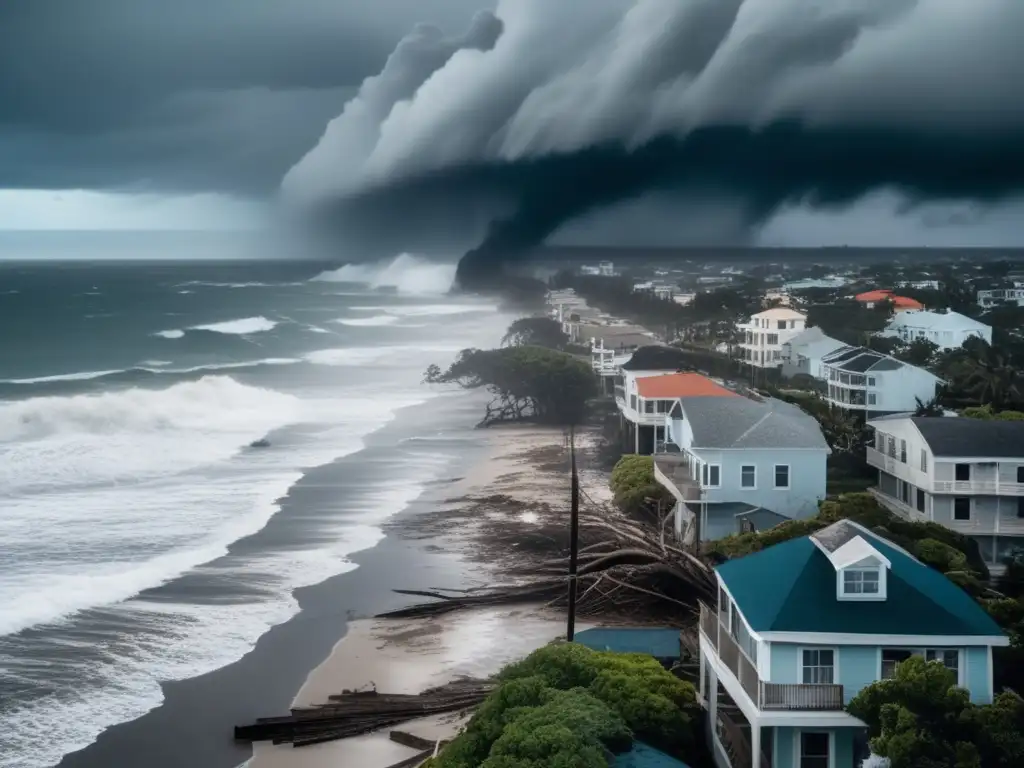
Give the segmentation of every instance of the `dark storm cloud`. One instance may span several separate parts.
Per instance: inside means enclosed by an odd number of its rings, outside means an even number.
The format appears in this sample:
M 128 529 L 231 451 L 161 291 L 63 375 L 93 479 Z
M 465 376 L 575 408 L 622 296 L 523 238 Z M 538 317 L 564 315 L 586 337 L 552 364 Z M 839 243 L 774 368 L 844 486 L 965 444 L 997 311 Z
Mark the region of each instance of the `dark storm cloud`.
M 876 189 L 897 189 L 913 200 L 952 199 L 995 200 L 1024 190 L 1024 102 L 1016 95 L 1024 75 L 1024 49 L 1017 38 L 1024 27 L 1024 2 L 1000 0 L 966 4 L 934 0 L 840 0 L 827 4 L 805 0 L 596 0 L 585 8 L 534 0 L 499 3 L 497 14 L 507 27 L 492 51 L 457 53 L 405 101 L 363 131 L 374 137 L 369 151 L 353 155 L 332 138 L 344 135 L 346 116 L 284 180 L 289 199 L 326 204 L 348 234 L 408 246 L 444 239 L 444 231 L 486 231 L 482 244 L 463 261 L 463 274 L 488 271 L 492 265 L 524 251 L 584 214 L 653 192 L 677 196 L 680 201 L 710 195 L 731 201 L 749 232 L 784 204 L 802 201 L 813 207 L 844 206 Z
M 311 146 L 365 77 L 379 70 L 396 43 L 416 21 L 463 26 L 486 0 L 441 0 L 427 4 L 413 0 L 291 0 L 74 0 L 16 0 L 0 3 L 0 187 L 141 187 L 178 190 L 271 191 L 284 173 Z

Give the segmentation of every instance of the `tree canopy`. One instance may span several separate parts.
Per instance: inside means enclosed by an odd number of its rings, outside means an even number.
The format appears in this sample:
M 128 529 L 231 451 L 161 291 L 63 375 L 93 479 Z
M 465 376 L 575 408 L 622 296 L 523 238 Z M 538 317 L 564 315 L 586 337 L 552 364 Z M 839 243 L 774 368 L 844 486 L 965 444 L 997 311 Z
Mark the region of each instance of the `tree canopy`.
M 648 508 L 652 500 L 656 505 L 659 501 L 669 505 L 674 498 L 655 478 L 653 457 L 632 454 L 628 454 L 621 457 L 613 469 L 610 480 L 610 486 L 616 503 L 626 514 L 634 514 Z
M 588 363 L 566 353 L 537 346 L 513 346 L 490 350 L 464 349 L 449 367 L 443 371 L 436 365 L 430 365 L 425 374 L 425 382 L 438 384 L 453 383 L 468 389 L 485 388 L 494 396 L 488 405 L 483 423 L 531 420 L 546 424 L 573 425 L 583 422 L 588 401 L 598 394 L 597 377 Z
M 1013 768 L 1024 765 L 1024 701 L 1016 693 L 1002 692 L 991 705 L 972 705 L 967 691 L 956 686 L 955 675 L 939 661 L 926 661 L 918 656 L 898 664 L 894 678 L 876 682 L 864 688 L 849 703 L 848 710 L 868 725 L 872 752 L 889 760 L 891 768 Z
M 539 649 L 520 662 L 509 665 L 497 676 L 500 684 L 476 712 L 464 731 L 426 766 L 432 768 L 608 768 L 610 756 L 630 750 L 635 736 L 678 755 L 694 745 L 697 705 L 694 687 L 671 674 L 649 655 L 597 652 L 576 643 L 558 643 Z
M 558 321 L 552 318 L 541 316 L 519 318 L 511 324 L 502 340 L 502 346 L 536 346 L 559 350 L 564 350 L 571 343 L 568 335 L 563 332 L 561 325 Z
M 807 327 L 819 326 L 825 334 L 839 341 L 855 346 L 868 344 L 874 335 L 885 328 L 894 311 L 890 302 L 878 302 L 871 308 L 853 299 L 840 299 L 826 304 L 817 304 L 807 307 Z

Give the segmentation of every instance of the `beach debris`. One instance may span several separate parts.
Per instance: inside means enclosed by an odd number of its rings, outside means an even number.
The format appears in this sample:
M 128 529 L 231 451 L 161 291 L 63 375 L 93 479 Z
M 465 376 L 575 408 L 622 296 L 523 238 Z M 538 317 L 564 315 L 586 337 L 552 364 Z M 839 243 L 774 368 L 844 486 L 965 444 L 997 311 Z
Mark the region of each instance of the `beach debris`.
M 234 727 L 234 738 L 240 741 L 272 741 L 275 745 L 291 743 L 296 748 L 364 734 L 424 717 L 473 709 L 483 701 L 496 686 L 490 680 L 462 679 L 416 694 L 398 694 L 380 693 L 375 690 L 346 692 L 329 696 L 327 703 L 313 706 L 292 708 L 290 715 L 260 718 L 253 724 Z M 392 740 L 425 752 L 424 761 L 434 751 L 435 743 L 395 730 L 391 735 Z
M 665 529 L 668 517 L 656 522 L 630 519 L 612 506 L 589 501 L 581 506 L 576 609 L 579 616 L 599 616 L 605 621 L 615 617 L 632 620 L 652 618 L 682 626 L 690 625 L 701 601 L 713 603 L 717 598 L 712 565 L 693 553 L 666 540 Z M 564 608 L 568 601 L 568 510 L 551 509 L 551 516 L 563 518 L 557 526 L 564 529 L 555 552 L 545 551 L 542 558 L 531 559 L 522 530 L 512 526 L 492 532 L 494 548 L 514 553 L 524 567 L 515 568 L 515 583 L 486 586 L 468 590 L 395 590 L 402 594 L 431 600 L 381 614 L 377 618 L 407 618 L 435 616 L 462 609 L 508 605 L 542 604 L 547 607 Z M 558 534 L 547 526 L 546 539 Z

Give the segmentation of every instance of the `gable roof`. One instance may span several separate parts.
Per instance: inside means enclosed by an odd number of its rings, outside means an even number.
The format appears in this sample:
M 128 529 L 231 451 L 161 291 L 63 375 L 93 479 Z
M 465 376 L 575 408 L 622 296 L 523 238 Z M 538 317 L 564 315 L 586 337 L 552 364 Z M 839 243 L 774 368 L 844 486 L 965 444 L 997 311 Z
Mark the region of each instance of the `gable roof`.
M 1017 458 L 1024 460 L 1024 422 L 1018 421 L 983 420 L 966 418 L 928 417 L 909 417 L 911 421 L 918 430 L 935 457 L 972 457 Z
M 715 398 L 687 398 L 680 400 L 684 418 L 689 421 L 692 432 L 694 448 L 814 448 L 828 451 L 828 445 L 816 420 L 795 406 L 772 398 L 760 402 L 744 398 L 733 399 Z
M 936 376 L 925 369 L 914 366 L 889 356 L 864 347 L 844 347 L 825 355 L 822 359 L 823 363 L 851 373 L 866 373 L 870 371 L 876 371 L 897 370 L 901 368 L 912 368 L 922 371 L 937 380 Z
M 637 389 L 640 396 L 645 398 L 672 399 L 686 397 L 718 397 L 739 398 L 738 394 L 721 386 L 703 375 L 694 373 L 675 373 L 641 377 L 637 378 Z
M 898 546 L 852 521 L 842 520 L 814 534 L 790 540 L 720 565 L 715 569 L 754 632 L 797 632 L 896 635 L 926 635 L 1003 637 L 1003 632 L 990 616 L 965 592 L 942 574 L 918 561 Z M 857 535 L 890 562 L 886 600 L 858 601 L 838 600 L 836 594 L 836 569 L 827 554 L 828 545 L 818 545 L 829 540 L 836 551 Z
M 856 301 L 865 303 L 872 302 L 889 301 L 896 307 L 907 309 L 923 309 L 924 305 L 914 299 L 894 294 L 892 290 L 886 289 L 878 289 L 858 294 L 854 297 Z
M 806 314 L 790 308 L 782 307 L 777 307 L 755 313 L 750 317 L 771 320 L 801 320 L 806 319 Z

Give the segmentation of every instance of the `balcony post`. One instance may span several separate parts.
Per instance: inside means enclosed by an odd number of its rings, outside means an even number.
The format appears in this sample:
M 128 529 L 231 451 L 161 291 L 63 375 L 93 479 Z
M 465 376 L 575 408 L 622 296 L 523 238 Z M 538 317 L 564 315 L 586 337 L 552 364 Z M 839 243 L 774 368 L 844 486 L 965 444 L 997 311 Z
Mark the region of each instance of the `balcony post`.
M 761 727 L 756 719 L 751 725 L 751 743 L 752 763 L 751 768 L 760 768 L 761 744 Z

